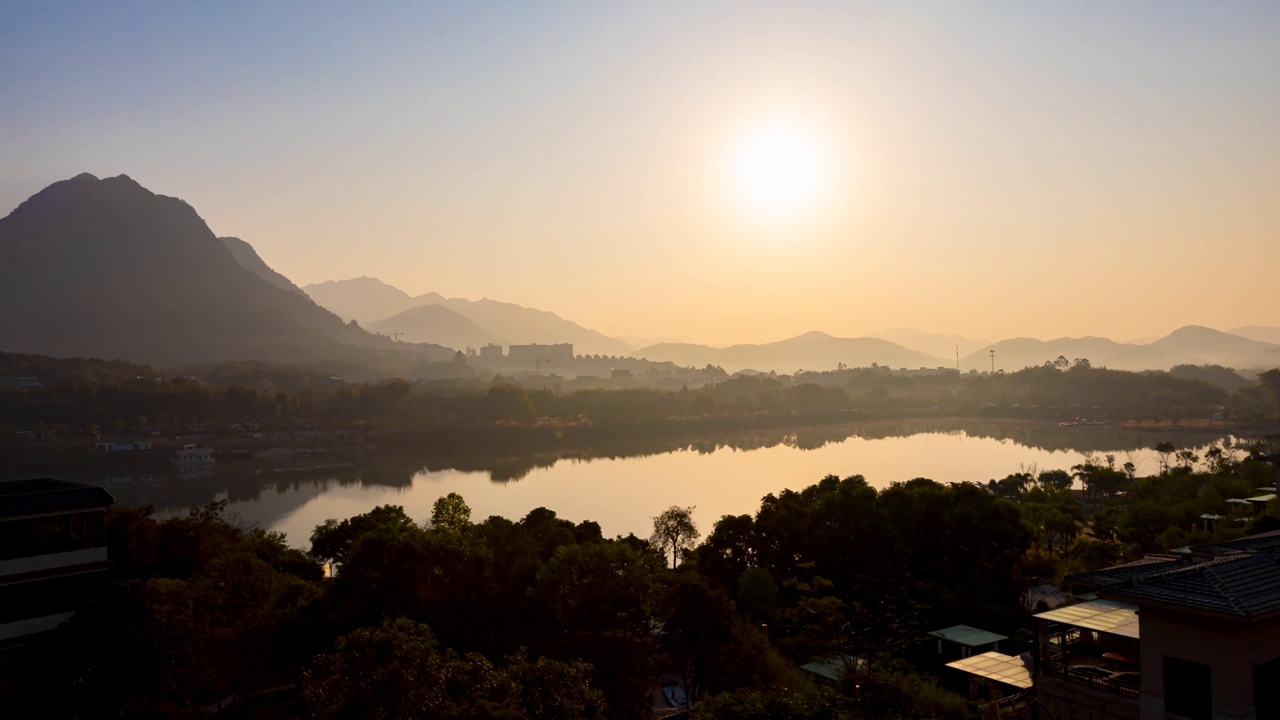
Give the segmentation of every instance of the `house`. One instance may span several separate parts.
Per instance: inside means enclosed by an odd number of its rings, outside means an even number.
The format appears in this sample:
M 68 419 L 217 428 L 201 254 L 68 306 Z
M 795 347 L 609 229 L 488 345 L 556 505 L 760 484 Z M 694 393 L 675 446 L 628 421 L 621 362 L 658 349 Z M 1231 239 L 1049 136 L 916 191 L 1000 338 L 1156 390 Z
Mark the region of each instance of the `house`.
M 932 631 L 927 634 L 937 640 L 937 651 L 939 655 L 964 658 L 989 650 L 999 650 L 999 643 L 1009 637 L 965 625 L 958 625 L 948 628 Z
M 1279 531 L 1188 549 L 1176 555 L 1153 555 L 1131 563 L 1068 578 L 1068 585 L 1078 591 L 1094 591 L 1099 598 L 1035 615 L 1039 625 L 1034 677 L 1041 704 L 1057 712 L 1085 720 L 1154 720 L 1158 718 L 1221 720 L 1280 718 L 1280 535 Z
M 105 526 L 106 509 L 115 502 L 110 493 L 100 487 L 49 478 L 0 481 L 0 647 L 23 644 L 55 628 L 70 618 L 94 585 L 103 581 L 108 560 Z

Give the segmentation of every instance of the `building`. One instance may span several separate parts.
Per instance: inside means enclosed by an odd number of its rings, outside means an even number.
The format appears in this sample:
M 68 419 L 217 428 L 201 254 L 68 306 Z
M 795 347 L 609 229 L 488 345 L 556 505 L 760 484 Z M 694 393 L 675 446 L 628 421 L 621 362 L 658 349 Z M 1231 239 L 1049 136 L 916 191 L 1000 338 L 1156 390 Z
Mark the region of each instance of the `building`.
M 507 357 L 511 360 L 531 366 L 545 364 L 551 366 L 562 366 L 571 364 L 574 359 L 573 345 L 565 342 L 560 344 L 539 344 L 509 345 Z
M 53 629 L 70 618 L 92 585 L 103 581 L 108 561 L 105 532 L 106 509 L 115 502 L 110 493 L 100 487 L 47 478 L 0 482 L 0 647 L 23 644 Z
M 20 391 L 32 389 L 37 389 L 43 387 L 42 383 L 37 377 L 29 376 L 23 376 L 11 377 L 0 377 L 0 391 Z
M 479 358 L 487 360 L 499 360 L 504 357 L 503 346 L 491 343 L 480 348 L 479 353 Z
M 1067 583 L 1088 601 L 1036 615 L 1039 626 L 1035 663 L 1035 684 L 1042 704 L 1082 720 L 1154 720 L 1158 718 L 1233 720 L 1280 718 L 1280 535 L 1279 531 L 1193 548 L 1172 555 L 1151 555 L 1139 561 L 1069 578 Z
M 957 625 L 952 627 L 933 631 L 927 634 L 937 640 L 937 653 L 944 656 L 966 658 L 989 650 L 998 651 L 1000 642 L 1009 637 L 966 625 Z

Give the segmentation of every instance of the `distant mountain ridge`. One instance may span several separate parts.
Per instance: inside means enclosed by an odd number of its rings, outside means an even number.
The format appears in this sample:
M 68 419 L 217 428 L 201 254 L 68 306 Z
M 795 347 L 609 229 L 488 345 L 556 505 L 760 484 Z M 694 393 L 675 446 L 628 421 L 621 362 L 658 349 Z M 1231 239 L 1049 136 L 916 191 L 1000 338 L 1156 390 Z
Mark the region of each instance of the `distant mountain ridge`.
M 961 358 L 961 370 L 989 370 L 992 362 L 991 351 L 995 351 L 994 361 L 997 370 L 1013 371 L 1050 362 L 1060 356 L 1070 361 L 1087 358 L 1092 365 L 1122 370 L 1167 370 L 1177 365 L 1221 365 L 1242 370 L 1271 368 L 1280 362 L 1280 346 L 1200 326 L 1186 326 L 1147 344 L 1121 343 L 1100 337 L 1061 338 L 1045 341 L 1028 338 L 1016 338 L 997 342 Z
M 458 298 L 446 298 L 434 292 L 414 297 L 376 278 L 361 277 L 307 285 L 303 289 L 316 303 L 344 317 L 381 330 L 391 318 L 413 308 L 428 305 L 440 305 L 473 322 L 483 330 L 510 343 L 573 343 L 576 354 L 625 355 L 632 349 L 627 343 L 560 317 L 550 312 L 484 298 L 474 301 Z M 419 337 L 445 337 L 446 329 L 434 330 L 423 323 L 425 316 L 419 316 L 416 331 Z M 437 314 L 436 319 L 443 322 L 446 316 Z
M 488 344 L 506 345 L 505 340 L 466 317 L 442 305 L 436 304 L 427 304 L 411 308 L 386 319 L 369 325 L 370 330 L 408 342 L 430 342 L 461 350 L 468 348 L 478 348 Z
M 890 328 L 868 336 L 889 341 L 906 348 L 945 358 L 953 358 L 952 366 L 954 366 L 954 354 L 958 345 L 960 353 L 969 354 L 975 348 L 989 346 L 991 341 L 984 339 L 976 339 L 955 335 L 930 333 L 910 328 Z
M 660 362 L 668 361 L 687 366 L 717 365 L 732 373 L 743 370 L 770 371 L 790 373 L 800 369 L 815 371 L 834 370 L 839 362 L 854 368 L 873 364 L 911 368 L 948 366 L 943 359 L 876 338 L 840 338 L 815 331 L 781 341 L 761 344 L 742 344 L 721 348 L 685 343 L 663 343 L 634 351 L 631 356 Z
M 283 362 L 310 362 L 351 356 L 352 346 L 391 345 L 386 340 L 345 324 L 336 316 L 264 274 L 263 269 L 247 270 L 245 249 L 216 237 L 190 205 L 176 198 L 155 194 L 125 175 L 102 179 L 86 173 L 42 189 L 0 221 L 0 301 L 7 310 L 0 317 L 0 350 L 64 357 L 120 359 L 160 366 L 247 359 Z

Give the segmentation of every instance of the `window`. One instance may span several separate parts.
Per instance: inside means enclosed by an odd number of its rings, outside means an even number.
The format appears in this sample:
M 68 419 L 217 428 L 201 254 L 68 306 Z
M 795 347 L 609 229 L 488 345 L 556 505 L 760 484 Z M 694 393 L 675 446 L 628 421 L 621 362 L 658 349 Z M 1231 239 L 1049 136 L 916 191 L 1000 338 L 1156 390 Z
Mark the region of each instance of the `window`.
M 1168 656 L 1163 656 L 1163 682 L 1166 713 L 1190 720 L 1211 720 L 1212 702 L 1211 668 L 1206 665 Z

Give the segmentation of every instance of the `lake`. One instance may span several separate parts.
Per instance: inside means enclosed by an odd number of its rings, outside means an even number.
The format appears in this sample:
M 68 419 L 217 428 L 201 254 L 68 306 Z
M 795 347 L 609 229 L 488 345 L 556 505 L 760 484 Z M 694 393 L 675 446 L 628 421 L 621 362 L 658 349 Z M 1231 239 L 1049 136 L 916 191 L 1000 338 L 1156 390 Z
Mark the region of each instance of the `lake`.
M 653 517 L 672 505 L 695 506 L 694 518 L 705 535 L 722 515 L 754 513 L 764 495 L 807 486 L 827 475 L 862 475 L 876 488 L 922 476 L 942 482 L 983 482 L 1022 470 L 1067 469 L 1091 457 L 1098 461 L 1114 453 L 1117 465 L 1134 461 L 1140 474 L 1157 472 L 1158 458 L 1148 448 L 1165 439 L 1200 451 L 1221 436 L 1209 433 L 1156 434 L 1108 427 L 1060 428 L 1055 425 L 947 419 L 885 422 L 674 440 L 652 449 L 632 452 L 576 451 L 525 457 L 494 455 L 487 469 L 458 469 L 440 461 L 375 452 L 354 466 L 327 470 L 276 472 L 259 468 L 235 474 L 235 468 L 219 466 L 219 477 L 195 481 L 162 478 L 110 486 L 122 505 L 154 504 L 162 516 L 217 499 L 228 500 L 228 511 L 241 522 L 285 532 L 291 545 L 306 548 L 311 530 L 328 518 L 345 518 L 381 504 L 401 504 L 415 521 L 427 518 L 435 499 L 452 491 L 463 495 L 476 521 L 495 514 L 515 520 L 544 505 L 570 521 L 595 520 L 607 536 L 630 533 L 648 537 Z

